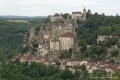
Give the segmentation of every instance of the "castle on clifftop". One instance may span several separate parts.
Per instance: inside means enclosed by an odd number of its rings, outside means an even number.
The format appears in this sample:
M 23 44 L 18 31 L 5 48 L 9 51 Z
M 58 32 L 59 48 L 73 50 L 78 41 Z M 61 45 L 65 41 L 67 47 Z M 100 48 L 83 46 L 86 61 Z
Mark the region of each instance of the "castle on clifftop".
M 85 8 L 84 6 L 83 12 L 71 12 L 73 13 L 69 15 L 68 18 L 68 19 L 77 20 L 78 19 L 84 21 L 86 20 L 86 13 L 87 13 Z M 49 16 L 51 21 L 51 22 L 58 21 L 58 20 L 62 20 L 63 18 L 63 16 L 61 15 L 51 15 Z

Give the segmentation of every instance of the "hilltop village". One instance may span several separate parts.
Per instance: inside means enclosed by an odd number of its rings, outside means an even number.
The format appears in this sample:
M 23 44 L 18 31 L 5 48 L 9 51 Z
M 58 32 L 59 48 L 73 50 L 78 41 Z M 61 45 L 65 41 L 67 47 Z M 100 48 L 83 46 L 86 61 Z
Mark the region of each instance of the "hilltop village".
M 75 72 L 76 66 L 80 65 L 85 65 L 86 69 L 91 73 L 95 70 L 99 69 L 103 69 L 108 72 L 112 72 L 115 70 L 120 68 L 120 65 L 115 63 L 109 63 L 108 61 L 104 61 L 96 62 L 96 60 L 90 58 L 86 58 L 80 61 L 75 58 L 76 53 L 80 52 L 80 49 L 78 45 L 78 42 L 75 29 L 78 27 L 76 21 L 79 20 L 84 22 L 86 19 L 86 15 L 87 13 L 85 8 L 84 7 L 83 12 L 71 12 L 73 13 L 66 16 L 64 16 L 61 14 L 50 15 L 48 18 L 49 18 L 49 21 L 41 26 L 39 31 L 37 35 L 34 33 L 36 32 L 35 28 L 31 28 L 29 31 L 30 34 L 29 39 L 29 46 L 30 44 L 31 48 L 33 43 L 38 44 L 37 47 L 36 53 L 34 55 L 30 52 L 27 53 L 22 55 L 20 59 L 20 62 L 24 63 L 25 62 L 30 62 L 28 63 L 35 62 L 42 62 L 47 65 L 61 66 L 59 68 L 64 70 L 67 66 L 68 68 L 68 69 L 74 72 Z M 117 36 L 105 35 L 98 35 L 97 39 L 97 43 L 103 41 L 108 38 L 113 38 Z M 66 54 L 64 53 L 68 54 L 68 52 L 71 56 L 69 58 L 65 59 L 67 58 L 59 58 L 61 53 L 62 55 L 63 53 Z M 112 48 L 118 48 L 117 45 L 115 45 L 111 47 Z M 87 48 L 91 47 L 91 45 L 87 45 Z M 110 50 L 110 47 L 109 49 Z
M 58 54 L 61 51 L 68 51 L 70 48 L 74 50 L 75 51 L 77 51 L 77 42 L 75 28 L 77 28 L 78 25 L 76 24 L 76 20 L 79 20 L 77 19 L 84 21 L 85 21 L 86 17 L 86 11 L 84 8 L 83 13 L 79 12 L 74 12 L 70 15 L 68 15 L 66 19 L 61 16 L 63 15 L 50 15 L 49 18 L 50 21 L 42 26 L 39 32 L 39 34 L 37 38 L 34 33 L 35 31 L 33 27 L 30 31 L 30 35 L 29 42 L 38 41 L 39 44 L 38 47 L 37 55 L 42 57 L 46 57 L 45 56 L 50 54 L 51 56 L 52 54 L 54 55 Z

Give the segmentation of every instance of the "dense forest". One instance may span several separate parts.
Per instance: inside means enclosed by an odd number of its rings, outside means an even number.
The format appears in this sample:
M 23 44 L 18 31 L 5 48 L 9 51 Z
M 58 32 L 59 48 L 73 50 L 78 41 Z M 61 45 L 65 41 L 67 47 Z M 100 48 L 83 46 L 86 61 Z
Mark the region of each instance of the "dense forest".
M 44 64 L 40 63 L 32 63 L 30 64 L 26 63 L 22 64 L 18 61 L 14 62 L 10 62 L 6 64 L 4 63 L 3 62 L 1 66 L 0 64 L 0 80 L 118 80 L 119 77 L 120 79 L 120 74 L 118 70 L 116 71 L 115 72 L 112 76 L 117 78 L 110 78 L 105 71 L 99 70 L 94 71 L 92 74 L 89 74 L 85 67 L 86 66 L 79 66 L 77 67 L 76 65 L 76 69 L 79 68 L 79 72 L 77 69 L 75 72 L 76 73 L 73 73 L 69 70 L 67 68 L 64 70 L 60 70 L 58 65 L 57 67 L 54 66 L 45 66 Z M 103 77 L 102 79 L 99 77 Z
M 43 65 L 42 63 L 38 64 L 37 63 L 33 63 L 30 65 L 28 65 L 28 63 L 21 64 L 20 62 L 13 62 L 5 65 L 3 65 L 5 64 L 1 65 L 0 70 L 0 78 L 1 76 L 0 80 L 55 80 L 61 78 L 59 77 L 63 78 L 68 77 L 69 79 L 73 77 L 73 75 L 71 71 L 67 70 L 66 70 L 62 72 L 60 70 L 58 67 L 48 66 Z M 60 75 L 61 73 L 61 77 Z M 67 73 L 69 74 L 66 74 Z
M 77 24 L 80 26 L 77 28 L 76 28 L 78 43 L 79 41 L 79 46 L 81 47 L 81 51 L 79 55 L 77 55 L 77 58 L 82 59 L 86 57 L 90 57 L 93 58 L 97 60 L 105 60 L 107 55 L 107 54 L 106 50 L 112 46 L 113 45 L 117 45 L 119 49 L 120 41 L 119 43 L 120 35 L 120 16 L 116 15 L 117 16 L 105 16 L 105 14 L 100 14 L 96 13 L 92 14 L 90 10 L 88 10 L 87 15 L 87 20 L 84 22 L 77 20 Z M 106 35 L 117 36 L 117 38 L 114 38 L 102 41 L 102 42 L 97 43 L 97 39 L 98 35 Z M 87 44 L 88 45 L 92 46 L 89 48 L 87 48 Z M 116 56 L 120 55 L 118 54 L 114 55 Z M 111 57 L 113 57 L 112 55 Z

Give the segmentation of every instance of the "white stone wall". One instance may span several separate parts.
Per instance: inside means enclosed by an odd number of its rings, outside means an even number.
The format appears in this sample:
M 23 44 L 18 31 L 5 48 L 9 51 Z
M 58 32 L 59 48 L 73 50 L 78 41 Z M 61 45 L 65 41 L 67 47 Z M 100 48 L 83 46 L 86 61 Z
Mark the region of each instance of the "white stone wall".
M 77 13 L 75 14 L 71 14 L 73 20 L 74 19 L 83 19 L 83 14 L 81 13 L 82 14 L 78 13 Z
M 87 65 L 87 61 L 83 61 L 79 62 L 80 65 L 84 65 L 83 64 Z
M 50 16 L 50 18 L 51 22 L 58 21 L 58 20 L 62 20 L 64 18 L 61 16 Z
M 104 41 L 105 39 L 112 38 L 116 38 L 116 36 L 106 35 L 98 35 L 97 39 L 97 43 L 100 41 Z
M 48 49 L 47 49 L 42 46 L 38 46 L 41 48 L 38 48 L 38 54 L 36 55 L 42 56 L 42 57 L 46 55 L 47 53 L 48 55 Z
M 97 37 L 97 44 L 99 41 L 103 41 L 109 36 L 104 36 L 100 35 Z
M 50 36 L 46 34 L 45 36 L 44 34 L 44 39 L 48 39 L 49 37 Z
M 41 55 L 43 56 L 47 54 L 48 52 L 48 50 L 44 48 L 42 50 L 42 54 Z

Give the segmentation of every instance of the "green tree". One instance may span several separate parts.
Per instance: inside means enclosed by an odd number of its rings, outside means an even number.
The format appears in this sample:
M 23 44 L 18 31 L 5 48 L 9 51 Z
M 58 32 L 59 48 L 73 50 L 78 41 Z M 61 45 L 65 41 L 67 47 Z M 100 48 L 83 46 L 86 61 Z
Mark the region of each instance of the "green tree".
M 120 42 L 118 42 L 117 45 L 118 48 L 120 48 Z
M 70 16 L 69 13 L 66 13 L 61 16 L 65 19 L 66 19 Z
M 101 35 L 110 35 L 112 31 L 112 28 L 107 26 L 103 26 L 105 27 L 101 27 L 98 29 L 98 33 Z
M 70 79 L 72 79 L 74 77 L 72 72 L 70 70 L 66 69 L 62 71 L 60 75 L 61 79 L 65 80 Z
M 112 49 L 111 52 L 110 52 L 112 57 L 118 56 L 119 52 L 119 50 L 117 49 Z
M 56 13 L 53 15 L 58 16 L 59 16 L 59 13 Z

